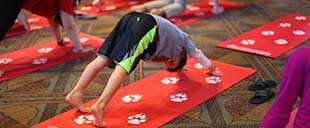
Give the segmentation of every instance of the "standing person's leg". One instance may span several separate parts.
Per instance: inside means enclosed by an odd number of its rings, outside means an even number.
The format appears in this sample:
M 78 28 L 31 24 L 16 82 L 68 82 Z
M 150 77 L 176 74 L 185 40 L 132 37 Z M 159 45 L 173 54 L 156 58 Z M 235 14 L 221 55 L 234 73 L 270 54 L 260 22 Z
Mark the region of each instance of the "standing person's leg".
M 310 126 L 310 57 L 309 59 L 310 53 L 310 46 L 302 48 L 300 48 L 298 52 L 298 53 L 294 54 L 300 59 L 296 61 L 298 62 L 300 67 L 303 67 L 303 76 L 301 76 L 302 82 L 302 88 L 300 92 L 301 93 L 300 102 L 298 106 L 298 111 L 295 118 L 294 124 L 294 128 L 309 128 Z
M 25 30 L 29 31 L 30 29 L 27 18 L 26 17 L 24 13 L 24 11 L 25 10 L 21 9 L 18 15 L 18 18 L 19 20 L 23 25 L 25 29 Z
M 4 38 L 6 34 L 14 23 L 15 23 L 15 19 L 17 18 L 18 14 L 22 8 L 23 0 L 3 0 L 5 1 L 1 1 L 0 8 L 0 41 Z
M 97 56 L 97 58 L 87 65 L 80 78 L 73 90 L 66 96 L 66 101 L 73 106 L 77 108 L 82 112 L 90 112 L 90 109 L 83 106 L 83 101 L 82 103 L 83 95 L 84 93 L 90 83 L 102 69 L 106 67 L 110 62 L 108 58 L 102 55 L 101 56 Z
M 263 128 L 280 128 L 285 127 L 289 120 L 290 114 L 292 110 L 292 108 L 301 90 L 304 80 L 304 75 L 305 69 L 303 65 L 305 65 L 304 60 L 304 59 L 308 57 L 310 55 L 300 56 L 302 52 L 301 52 L 303 48 L 302 48 L 300 49 L 299 49 L 294 52 L 288 57 L 286 66 L 283 74 L 279 92 L 277 97 L 265 116 L 260 127 Z M 306 48 L 309 50 L 309 47 Z
M 53 17 L 49 17 L 51 18 L 47 18 L 48 21 L 50 25 L 50 27 L 54 37 L 55 37 L 58 44 L 60 45 L 64 45 L 64 43 L 62 35 L 60 33 L 60 25 L 57 21 L 56 22 L 54 17 Z

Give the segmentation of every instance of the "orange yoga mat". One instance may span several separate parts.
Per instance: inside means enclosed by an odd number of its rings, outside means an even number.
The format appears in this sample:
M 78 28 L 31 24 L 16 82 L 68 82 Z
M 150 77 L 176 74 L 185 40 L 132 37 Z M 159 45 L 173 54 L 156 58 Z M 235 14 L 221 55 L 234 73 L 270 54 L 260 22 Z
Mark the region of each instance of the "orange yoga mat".
M 45 28 L 49 26 L 49 24 L 46 18 L 36 15 L 34 15 L 27 17 L 27 18 L 30 29 L 30 31 L 32 31 L 41 29 Z M 10 37 L 25 33 L 27 32 L 24 28 L 24 27 L 20 22 L 16 22 L 7 33 L 5 36 L 6 37 Z
M 93 54 L 97 53 L 97 50 L 91 52 L 81 53 L 72 53 L 73 45 L 70 43 L 65 46 L 61 46 L 57 45 L 56 41 L 52 41 L 44 44 L 39 45 L 32 47 L 0 55 L 0 81 L 11 79 L 15 77 L 19 76 L 44 68 L 62 63 Z M 79 34 L 82 46 L 92 46 L 97 49 L 100 47 L 104 40 L 100 38 L 81 33 Z
M 164 124 L 200 104 L 210 99 L 244 79 L 253 74 L 255 70 L 214 61 L 212 62 L 223 71 L 223 78 L 211 77 L 203 73 L 205 70 L 200 64 L 191 59 L 187 62 L 189 69 L 172 73 L 164 70 L 144 78 L 118 90 L 104 111 L 103 118 L 107 125 L 107 128 L 129 128 L 133 127 L 140 128 L 156 128 Z M 92 122 L 94 119 L 93 115 L 85 113 L 81 113 L 76 109 L 72 109 L 34 126 L 31 128 L 94 128 Z M 93 100 L 85 104 L 85 106 L 90 106 L 97 100 Z
M 205 0 L 207 1 L 202 1 L 194 2 L 188 5 L 186 9 L 183 13 L 177 15 L 169 18 L 169 20 L 178 26 L 180 26 L 194 22 L 200 20 L 205 19 L 211 16 L 217 15 L 218 14 L 213 14 L 211 11 L 213 7 L 213 0 Z M 245 4 L 243 3 L 233 2 L 221 0 L 219 0 L 219 6 L 224 8 L 224 13 L 228 11 L 241 8 L 245 6 Z
M 276 58 L 297 46 L 301 44 L 305 41 L 310 38 L 310 17 L 300 14 L 291 14 L 261 26 L 250 31 L 242 34 L 236 37 L 224 42 L 217 45 L 218 47 L 230 49 L 249 53 L 268 57 L 272 58 Z

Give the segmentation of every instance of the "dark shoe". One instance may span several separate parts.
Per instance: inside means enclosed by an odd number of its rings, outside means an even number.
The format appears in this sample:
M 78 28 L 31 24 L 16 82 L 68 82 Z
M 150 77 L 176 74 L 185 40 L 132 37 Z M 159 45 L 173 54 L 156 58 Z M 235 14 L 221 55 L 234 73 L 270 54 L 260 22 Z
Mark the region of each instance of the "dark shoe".
M 77 14 L 79 13 L 75 14 L 75 18 L 79 20 L 95 20 L 96 18 L 96 16 L 87 14 Z
M 65 44 L 64 40 L 62 39 L 59 41 L 57 41 L 57 44 L 61 46 L 64 46 Z
M 256 81 L 249 86 L 248 89 L 250 91 L 265 90 L 263 89 L 270 88 L 276 86 L 276 82 L 272 80 L 266 80 L 264 81 L 260 79 Z
M 274 92 L 270 90 L 266 89 L 268 90 L 260 90 L 255 92 L 255 96 L 250 98 L 249 101 L 251 104 L 259 104 L 264 103 L 264 102 L 269 100 L 270 99 L 274 96 Z

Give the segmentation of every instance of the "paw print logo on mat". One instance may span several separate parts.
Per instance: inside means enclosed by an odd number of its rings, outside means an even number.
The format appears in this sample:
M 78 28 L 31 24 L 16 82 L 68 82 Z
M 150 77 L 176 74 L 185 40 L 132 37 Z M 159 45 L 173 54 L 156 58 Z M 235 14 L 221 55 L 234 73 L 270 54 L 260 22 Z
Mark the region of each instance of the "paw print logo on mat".
M 271 36 L 275 34 L 275 32 L 273 31 L 268 30 L 270 31 L 262 31 L 261 34 L 265 36 Z
M 249 40 L 243 40 L 242 39 L 241 44 L 246 45 L 254 45 L 255 44 L 255 40 L 247 39 Z
M 41 48 L 37 50 L 39 54 L 40 53 L 48 53 L 54 50 L 52 49 L 54 48 L 48 47 L 44 48 Z
M 200 17 L 204 16 L 206 14 L 203 12 L 197 12 L 199 13 L 194 13 L 195 16 Z
M 202 69 L 203 67 L 204 66 L 199 63 L 197 63 L 193 66 L 198 69 Z
M 293 33 L 295 35 L 304 35 L 306 33 L 304 31 L 300 30 L 294 30 Z
M 122 101 L 127 103 L 134 102 L 138 102 L 142 97 L 143 96 L 138 94 L 134 94 L 132 95 L 126 95 L 120 99 L 122 100 Z
M 283 28 L 286 28 L 291 27 L 291 24 L 286 22 L 284 23 L 280 23 L 279 26 Z
M 13 61 L 13 59 L 11 58 L 2 58 L 4 59 L 0 59 L 0 64 L 7 64 Z
M 171 95 L 170 97 L 170 101 L 175 102 L 183 102 L 188 100 L 188 98 L 186 94 L 184 93 L 178 93 L 174 95 Z
M 206 77 L 205 79 L 206 83 L 211 84 L 216 84 L 221 82 L 222 81 L 220 77 L 214 76 L 209 76 L 211 77 Z
M 75 123 L 79 125 L 81 125 L 85 123 L 85 124 L 89 124 L 94 122 L 92 121 L 95 120 L 94 116 L 92 115 L 81 115 L 79 116 L 75 119 L 74 120 Z
M 37 65 L 41 64 L 45 64 L 48 60 L 47 58 L 42 58 L 38 59 L 35 59 L 32 63 Z
M 138 4 L 138 1 L 131 1 L 130 0 L 129 5 L 133 5 Z
M 82 7 L 81 10 L 86 11 L 91 10 L 93 8 L 90 6 L 86 6 L 88 7 Z
M 106 6 L 105 10 L 115 10 L 117 8 L 114 6 Z
M 304 16 L 296 16 L 295 19 L 297 20 L 301 20 L 299 21 L 303 20 L 306 20 L 306 17 Z
M 38 18 L 29 18 L 27 21 L 30 23 L 38 22 L 40 19 Z
M 196 6 L 190 5 L 188 5 L 187 8 L 188 9 L 192 11 L 199 10 L 200 8 Z
M 276 42 L 275 43 L 279 45 L 284 45 L 288 43 L 289 42 L 284 39 L 278 39 L 274 41 Z
M 145 113 L 142 113 L 138 114 L 132 115 L 128 117 L 128 122 L 129 124 L 133 124 L 137 125 L 147 121 L 146 114 Z
M 162 82 L 162 83 L 166 85 L 172 84 L 176 84 L 179 80 L 179 78 L 175 77 L 166 77 L 160 81 Z
M 82 37 L 81 39 L 80 37 L 80 42 L 83 43 L 87 42 L 88 41 L 90 40 L 86 37 Z

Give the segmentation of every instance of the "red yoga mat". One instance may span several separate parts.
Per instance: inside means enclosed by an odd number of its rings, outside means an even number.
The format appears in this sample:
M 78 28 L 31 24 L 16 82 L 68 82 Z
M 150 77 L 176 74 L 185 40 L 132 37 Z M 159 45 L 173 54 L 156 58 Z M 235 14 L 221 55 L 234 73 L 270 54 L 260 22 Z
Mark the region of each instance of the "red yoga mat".
M 289 121 L 286 127 L 284 128 L 293 128 L 294 124 L 294 122 L 298 109 L 297 107 L 296 109 L 291 112 L 290 120 Z
M 169 20 L 178 26 L 180 26 L 194 22 L 200 20 L 207 18 L 211 16 L 217 15 L 218 14 L 213 14 L 211 11 L 213 7 L 213 0 L 206 0 L 208 1 L 203 1 L 195 2 L 187 6 L 186 10 L 182 13 L 175 16 L 169 18 Z M 219 6 L 224 8 L 224 12 L 232 10 L 241 8 L 245 6 L 245 4 L 241 3 L 232 2 L 220 0 L 219 2 Z
M 268 23 L 241 35 L 224 42 L 217 45 L 219 47 L 250 53 L 268 57 L 276 58 L 295 47 L 299 45 L 308 39 L 310 35 L 310 17 L 300 14 L 291 14 L 276 20 L 270 23 Z
M 150 0 L 111 0 L 107 1 L 103 1 L 101 5 L 102 10 L 103 10 L 102 12 L 98 12 L 98 11 L 97 7 L 90 4 L 79 7 L 76 11 L 76 13 L 83 14 L 90 14 L 95 16 L 99 16 L 110 12 L 122 9 L 129 8 L 134 5 L 138 5 L 148 1 Z
M 57 45 L 56 41 L 52 41 L 47 43 L 32 47 L 0 55 L 0 81 L 11 79 L 15 77 L 19 76 L 44 68 L 62 63 L 93 54 L 95 54 L 97 50 L 101 45 L 103 43 L 103 39 L 85 34 L 79 34 L 82 46 L 92 46 L 96 48 L 96 50 L 91 52 L 81 53 L 72 53 L 73 45 L 70 43 L 65 46 L 61 46 Z
M 34 15 L 27 17 L 27 18 L 30 29 L 30 31 L 32 31 L 42 29 L 48 27 L 49 25 L 48 20 L 47 22 L 46 18 L 36 15 Z M 17 22 L 18 23 L 15 23 L 7 33 L 5 36 L 6 38 L 9 37 L 15 36 L 21 34 L 28 32 L 24 29 L 24 27 L 21 23 Z
M 213 61 L 213 64 L 220 68 L 223 73 L 223 78 L 211 77 L 203 73 L 206 70 L 199 64 L 192 59 L 189 59 L 188 64 L 189 69 L 172 73 L 165 70 L 161 71 L 129 85 L 118 90 L 104 111 L 103 118 L 107 125 L 107 128 L 129 128 L 133 127 L 142 128 L 153 128 L 158 127 L 164 124 L 205 101 L 210 99 L 249 76 L 256 72 L 255 70 L 231 65 L 215 61 Z M 92 122 L 94 119 L 93 115 L 85 113 L 80 113 L 77 109 L 73 109 L 33 126 L 32 128 L 45 128 L 49 127 L 58 128 L 94 128 Z M 85 104 L 85 106 L 90 106 L 97 100 L 93 100 Z

